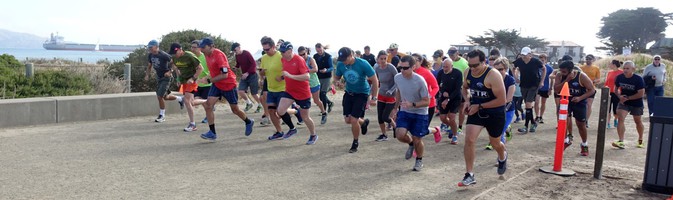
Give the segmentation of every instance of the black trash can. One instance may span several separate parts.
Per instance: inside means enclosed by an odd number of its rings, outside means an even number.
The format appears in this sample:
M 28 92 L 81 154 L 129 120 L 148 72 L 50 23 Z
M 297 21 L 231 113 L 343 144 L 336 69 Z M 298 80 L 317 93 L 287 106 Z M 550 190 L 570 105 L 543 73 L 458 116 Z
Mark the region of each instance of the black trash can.
M 655 115 L 650 117 L 650 125 L 644 176 L 643 185 L 643 189 L 652 192 L 667 194 L 673 194 L 673 98 L 667 97 L 657 97 L 655 100 Z

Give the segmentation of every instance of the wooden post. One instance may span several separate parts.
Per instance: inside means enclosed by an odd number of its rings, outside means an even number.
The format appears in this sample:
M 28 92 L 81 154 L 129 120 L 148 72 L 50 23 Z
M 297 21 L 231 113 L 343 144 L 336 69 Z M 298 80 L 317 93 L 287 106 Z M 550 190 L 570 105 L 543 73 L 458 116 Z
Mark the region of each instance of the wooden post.
M 129 63 L 125 63 L 124 66 L 124 76 L 126 87 L 126 93 L 131 93 L 131 64 Z
M 600 179 L 601 177 L 603 161 L 604 148 L 605 144 L 605 137 L 607 121 L 608 110 L 609 88 L 605 87 L 601 88 L 599 120 L 598 129 L 596 148 L 595 162 L 594 169 L 594 179 Z
M 26 67 L 25 74 L 26 72 L 26 77 L 29 78 L 33 77 L 34 73 L 34 67 L 33 63 L 28 63 L 24 66 Z

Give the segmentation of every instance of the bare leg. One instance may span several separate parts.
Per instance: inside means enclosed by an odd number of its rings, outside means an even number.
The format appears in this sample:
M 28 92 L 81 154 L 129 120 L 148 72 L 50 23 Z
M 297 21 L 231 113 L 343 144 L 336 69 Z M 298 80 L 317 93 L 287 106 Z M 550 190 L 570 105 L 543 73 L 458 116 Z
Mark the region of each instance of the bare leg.
M 638 140 L 642 141 L 643 140 L 644 128 L 642 121 L 641 116 L 635 116 L 634 114 L 633 118 L 634 118 L 635 125 L 636 123 L 636 127 L 638 134 Z
M 415 136 L 412 136 L 414 147 L 416 149 L 414 149 L 417 155 L 417 158 L 421 158 L 423 157 L 424 149 L 424 144 L 422 140 L 423 139 Z
M 161 110 L 165 109 L 165 104 L 164 97 L 158 96 L 157 97 L 159 104 L 160 109 L 163 109 Z
M 185 92 L 183 97 L 184 97 L 185 106 L 187 110 L 189 121 L 190 123 L 194 123 L 194 113 L 193 104 L 192 104 L 194 100 L 194 94 L 189 92 Z
M 594 99 L 595 98 L 588 98 L 586 99 L 587 105 L 586 103 L 587 108 L 587 112 L 586 117 L 587 121 L 589 120 L 592 112 L 592 106 Z
M 315 129 L 314 123 L 311 117 L 310 116 L 309 109 L 300 109 L 300 112 L 302 116 L 303 120 L 308 128 L 311 135 L 315 135 L 316 134 Z
M 320 91 L 312 93 L 312 98 L 314 102 L 319 108 L 321 113 L 325 113 L 326 111 L 322 101 L 320 99 Z M 303 114 L 302 115 L 303 117 Z
M 473 124 L 469 124 L 466 126 L 465 135 L 464 156 L 466 164 L 466 172 L 471 173 L 473 172 L 473 169 L 475 157 L 475 144 L 478 137 L 480 133 L 483 128 L 482 126 L 472 125 Z M 499 141 L 499 138 L 496 139 Z
M 624 140 L 625 128 L 625 119 L 628 113 L 628 111 L 619 109 L 617 110 L 618 118 L 618 125 L 617 129 L 619 140 L 622 141 Z

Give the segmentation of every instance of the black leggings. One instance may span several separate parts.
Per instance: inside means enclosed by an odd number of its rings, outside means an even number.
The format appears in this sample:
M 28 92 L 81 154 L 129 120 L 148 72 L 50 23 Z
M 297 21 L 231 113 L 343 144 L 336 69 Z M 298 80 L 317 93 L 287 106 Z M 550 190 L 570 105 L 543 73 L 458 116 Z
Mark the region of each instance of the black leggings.
M 436 108 L 436 106 L 434 107 L 432 107 L 428 109 L 428 124 L 429 126 L 432 121 L 433 120 Z
M 514 104 L 515 108 L 515 113 L 517 117 L 519 117 L 519 113 L 524 114 L 524 111 L 522 107 L 523 98 L 521 97 L 513 97 Z
M 390 115 L 392 111 L 395 107 L 395 103 L 388 103 L 380 102 L 381 101 L 377 102 L 377 109 L 378 123 L 380 124 L 387 123 L 391 123 L 392 121 L 390 117 Z
M 617 113 L 617 108 L 619 101 L 619 99 L 615 93 L 610 93 L 610 97 L 611 97 L 609 106 L 610 105 L 613 115 L 616 115 Z

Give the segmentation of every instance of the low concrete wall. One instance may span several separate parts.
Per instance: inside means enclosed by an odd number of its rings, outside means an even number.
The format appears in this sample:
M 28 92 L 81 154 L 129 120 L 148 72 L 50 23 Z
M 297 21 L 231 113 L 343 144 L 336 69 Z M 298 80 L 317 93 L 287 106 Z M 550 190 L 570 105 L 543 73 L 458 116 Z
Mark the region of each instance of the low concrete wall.
M 0 126 L 5 127 L 36 125 L 50 123 L 58 123 L 112 119 L 130 117 L 158 115 L 158 103 L 157 98 L 154 92 L 147 92 L 145 93 L 132 93 L 116 94 L 94 95 L 36 98 L 0 100 Z M 176 113 L 181 112 L 178 103 L 174 101 L 166 101 L 166 107 L 167 113 Z

